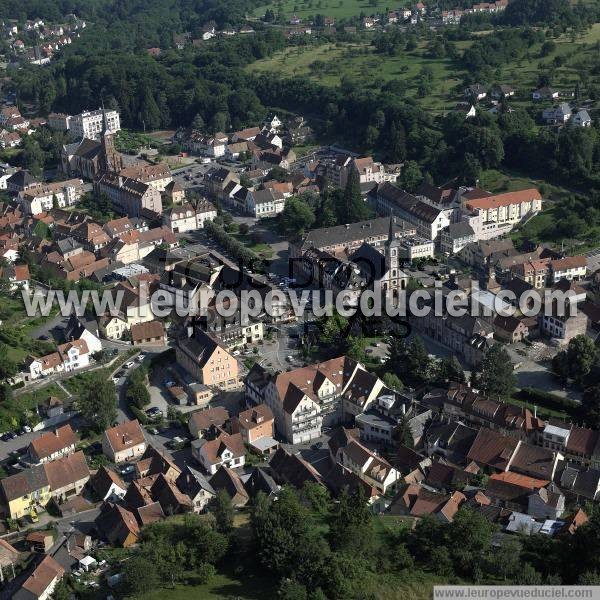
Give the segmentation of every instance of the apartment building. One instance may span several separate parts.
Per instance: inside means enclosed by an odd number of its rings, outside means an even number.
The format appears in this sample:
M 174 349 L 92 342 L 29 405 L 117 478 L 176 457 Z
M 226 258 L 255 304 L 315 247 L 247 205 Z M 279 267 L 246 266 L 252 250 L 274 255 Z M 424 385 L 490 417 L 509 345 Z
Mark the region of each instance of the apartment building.
M 114 133 L 120 131 L 120 116 L 118 112 L 114 110 L 108 110 L 98 109 L 93 111 L 85 111 L 77 115 L 70 117 L 66 122 L 70 135 L 76 139 L 81 139 L 85 138 L 93 140 L 99 138 L 103 130 L 104 116 L 105 114 L 109 132 Z
M 366 409 L 384 389 L 383 383 L 375 376 L 367 372 L 361 364 L 345 355 L 322 363 L 318 363 L 283 373 L 271 374 L 259 365 L 254 365 L 244 381 L 247 401 L 251 404 L 266 404 L 270 409 L 274 417 L 276 429 L 285 440 L 294 444 L 305 443 L 322 435 L 322 427 L 328 427 L 341 423 Z
M 374 200 L 377 212 L 382 215 L 394 215 L 414 226 L 417 234 L 429 240 L 439 243 L 440 237 L 443 230 L 450 225 L 450 219 L 447 211 L 435 207 L 402 190 L 388 182 L 378 185 L 371 195 Z
M 26 213 L 32 215 L 37 215 L 43 212 L 47 212 L 53 208 L 63 208 L 73 206 L 80 200 L 83 193 L 83 181 L 80 179 L 70 179 L 72 180 L 52 183 L 40 183 L 30 187 L 18 193 L 17 198 L 18 202 Z

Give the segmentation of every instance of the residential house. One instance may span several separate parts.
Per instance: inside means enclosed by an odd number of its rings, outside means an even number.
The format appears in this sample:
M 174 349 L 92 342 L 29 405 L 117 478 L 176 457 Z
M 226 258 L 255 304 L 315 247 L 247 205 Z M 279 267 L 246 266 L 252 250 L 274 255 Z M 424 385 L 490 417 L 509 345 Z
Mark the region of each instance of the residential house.
M 131 338 L 133 346 L 164 346 L 167 342 L 167 336 L 163 324 L 159 321 L 151 321 L 137 324 L 131 326 Z
M 272 217 L 283 211 L 285 204 L 285 198 L 283 194 L 273 189 L 263 189 L 261 190 L 253 190 L 249 191 L 246 197 L 246 209 L 249 214 L 257 218 Z
M 478 84 L 473 84 L 466 88 L 464 92 L 465 97 L 470 98 L 477 102 L 487 97 L 487 90 L 484 85 Z
M 192 508 L 193 512 L 198 513 L 202 512 L 210 501 L 216 496 L 216 492 L 208 480 L 198 471 L 187 465 L 184 470 L 176 480 L 176 484 L 180 491 L 188 496 L 192 503 Z
M 526 512 L 529 506 L 529 499 L 531 494 L 547 486 L 550 482 L 546 480 L 531 477 L 511 472 L 493 473 L 489 478 L 484 491 L 486 496 L 490 499 L 495 506 L 512 510 Z
M 5 267 L 0 267 L 0 279 L 4 279 L 8 281 L 8 286 L 10 291 L 21 290 L 30 291 L 29 283 L 31 279 L 29 268 L 27 264 L 18 265 L 10 264 Z
M 283 448 L 281 446 L 271 458 L 269 462 L 269 466 L 273 473 L 273 476 L 280 485 L 291 485 L 300 490 L 306 482 L 324 486 L 323 478 L 316 468 L 298 454 L 292 454 Z
M 188 426 L 190 433 L 194 439 L 198 439 L 203 438 L 208 431 L 218 428 L 223 428 L 229 420 L 229 413 L 224 407 L 215 407 L 208 409 L 192 412 L 188 421 Z
M 533 91 L 532 96 L 532 100 L 536 101 L 548 99 L 557 99 L 559 96 L 559 92 L 552 88 L 544 86 Z
M 560 280 L 565 279 L 569 281 L 579 281 L 585 279 L 587 268 L 587 261 L 585 255 L 576 255 L 549 261 L 549 283 L 552 285 L 557 284 Z
M 340 464 L 356 474 L 367 483 L 376 489 L 383 495 L 395 491 L 398 483 L 401 477 L 399 472 L 390 465 L 387 461 L 370 450 L 361 444 L 356 439 L 351 439 L 346 446 L 339 449 L 336 458 Z
M 377 396 L 384 384 L 376 378 L 365 378 L 365 369 L 361 364 L 344 356 L 283 373 L 271 375 L 258 365 L 253 366 L 245 381 L 246 397 L 254 403 L 266 403 L 274 415 L 276 429 L 287 441 L 294 444 L 307 442 L 321 436 L 322 426 L 331 426 L 344 422 L 348 415 L 352 416 L 364 411 Z M 359 381 L 368 384 L 364 390 L 362 385 L 353 385 Z
M 499 340 L 509 343 L 517 343 L 527 338 L 529 334 L 529 329 L 526 323 L 525 319 L 512 316 L 505 316 L 499 315 L 494 318 L 493 324 L 495 335 Z
M 57 351 L 42 357 L 29 357 L 25 362 L 25 374 L 31 381 L 53 373 L 65 372 L 69 372 L 89 366 L 89 350 L 85 341 L 81 339 L 62 344 L 57 347 Z
M 535 490 L 528 496 L 528 508 L 527 513 L 537 519 L 559 519 L 562 515 L 565 509 L 565 498 L 556 485 L 552 483 L 549 486 Z
M 13 597 L 16 600 L 48 600 L 52 595 L 57 585 L 64 575 L 66 570 L 50 555 L 46 555 L 37 565 L 29 576 L 22 584 Z
M 150 322 L 155 320 L 150 301 L 150 292 L 146 282 L 140 282 L 136 288 L 124 282 L 121 282 L 107 292 L 112 295 L 115 308 L 119 311 L 108 312 L 99 318 L 99 330 L 107 339 L 116 340 L 121 339 L 125 333 L 129 331 L 133 325 Z
M 208 440 L 200 438 L 192 442 L 192 455 L 203 467 L 210 475 L 214 475 L 221 466 L 226 466 L 232 468 L 243 467 L 245 460 L 245 450 L 243 438 L 239 433 L 230 435 L 226 433 L 222 433 L 213 440 Z
M 572 117 L 572 111 L 570 105 L 567 103 L 562 103 L 558 105 L 544 110 L 542 114 L 542 118 L 547 124 L 556 125 L 563 125 Z
M 469 223 L 465 221 L 461 221 L 454 223 L 450 223 L 447 228 L 443 229 L 440 234 L 440 250 L 449 254 L 456 254 L 461 251 L 464 247 L 476 241 L 476 237 L 475 232 Z
M 122 500 L 126 493 L 128 487 L 114 470 L 102 465 L 98 470 L 91 478 L 91 485 L 95 493 L 102 501 L 115 502 Z
M 100 515 L 95 519 L 95 525 L 97 529 L 107 540 L 111 545 L 126 548 L 136 544 L 139 538 L 140 530 L 138 523 L 133 513 L 118 504 L 107 503 L 103 505 Z
M 193 336 L 179 339 L 176 348 L 177 363 L 181 366 L 197 380 L 207 386 L 214 386 L 225 390 L 236 389 L 239 385 L 239 367 L 236 358 L 214 337 L 204 332 L 200 327 L 195 327 Z
M 43 465 L 39 465 L 22 471 L 14 475 L 8 476 L 0 481 L 0 488 L 3 510 L 6 516 L 15 519 L 29 515 L 30 511 L 45 507 L 51 498 L 50 486 Z
M 491 97 L 496 100 L 506 99 L 511 97 L 515 95 L 515 89 L 508 85 L 502 84 L 492 86 Z
M 144 433 L 139 423 L 137 420 L 127 421 L 114 427 L 108 429 L 103 433 L 102 440 L 103 453 L 113 462 L 117 464 L 128 462 L 140 457 L 146 450 L 147 445 Z
M 46 433 L 31 441 L 28 448 L 28 454 L 30 459 L 33 464 L 40 464 L 52 461 L 75 452 L 75 447 L 78 439 L 70 424 L 66 424 L 58 428 L 54 431 Z
M 63 332 L 64 338 L 69 341 L 82 340 L 86 343 L 88 349 L 91 354 L 101 351 L 103 346 L 100 337 L 97 324 L 95 320 L 85 315 L 80 316 L 74 313 L 70 317 L 66 327 Z
M 582 109 L 578 111 L 572 115 L 571 122 L 573 126 L 580 127 L 591 127 L 592 120 L 587 110 Z
M 232 470 L 226 466 L 222 465 L 210 479 L 209 482 L 215 491 L 223 490 L 227 493 L 231 500 L 232 505 L 237 508 L 241 508 L 247 504 L 249 500 L 249 495 L 244 486 L 238 473 Z
M 58 503 L 69 497 L 80 493 L 90 476 L 83 452 L 77 452 L 52 461 L 26 469 L 14 475 L 7 477 L 0 482 L 0 488 L 3 507 L 6 515 L 14 519 L 29 515 L 32 510 L 42 510 L 53 497 Z
M 191 204 L 184 204 L 180 206 L 171 208 L 164 212 L 162 216 L 163 224 L 175 233 L 183 233 L 200 229 L 204 227 L 204 223 L 208 220 L 212 221 L 217 215 L 216 207 L 208 201 L 204 201 L 199 203 L 195 209 Z
M 154 501 L 159 503 L 163 513 L 170 516 L 175 514 L 179 514 L 192 511 L 192 503 L 190 498 L 179 490 L 177 486 L 160 472 L 156 478 L 150 489 L 150 494 Z
M 260 404 L 247 410 L 240 412 L 238 416 L 232 419 L 231 427 L 233 433 L 240 433 L 245 444 L 252 445 L 258 440 L 262 438 L 273 438 L 274 434 L 274 418 L 271 409 L 265 404 Z
M 445 523 L 451 522 L 461 506 L 465 503 L 466 497 L 460 492 L 454 492 L 450 495 L 438 493 L 427 489 L 419 484 L 411 483 L 398 492 L 394 498 L 390 507 L 390 513 L 410 516 L 418 518 L 422 518 L 428 516 L 433 516 L 437 519 Z
M 58 503 L 61 503 L 73 496 L 80 494 L 90 478 L 90 472 L 86 462 L 85 454 L 81 451 L 78 451 L 43 465 L 50 488 L 52 498 Z

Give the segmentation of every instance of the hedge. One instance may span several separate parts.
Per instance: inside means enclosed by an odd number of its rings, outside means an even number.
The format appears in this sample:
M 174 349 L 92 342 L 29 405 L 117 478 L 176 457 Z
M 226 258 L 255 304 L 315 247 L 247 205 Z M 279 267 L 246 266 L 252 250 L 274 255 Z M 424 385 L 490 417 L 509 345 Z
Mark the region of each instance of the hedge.
M 553 410 L 565 412 L 572 415 L 578 408 L 578 403 L 549 392 L 545 392 L 534 388 L 523 388 L 514 395 L 519 400 L 526 402 Z
M 141 425 L 147 425 L 149 421 L 148 417 L 147 416 L 142 410 L 138 409 L 135 405 L 131 404 L 128 407 L 131 412 L 137 419 Z

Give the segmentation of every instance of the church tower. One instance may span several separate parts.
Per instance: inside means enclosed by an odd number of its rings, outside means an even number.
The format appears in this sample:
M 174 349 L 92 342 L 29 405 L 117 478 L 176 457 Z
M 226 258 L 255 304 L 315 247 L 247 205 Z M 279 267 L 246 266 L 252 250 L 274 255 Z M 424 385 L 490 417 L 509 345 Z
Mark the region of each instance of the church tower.
M 399 241 L 395 236 L 394 230 L 395 228 L 395 220 L 393 214 L 390 217 L 388 238 L 385 244 L 385 259 L 387 268 L 395 274 L 399 265 Z
M 103 106 L 102 110 L 103 114 L 103 126 L 101 134 L 101 140 L 102 152 L 100 156 L 99 167 L 100 173 L 113 172 L 119 172 L 123 167 L 123 163 L 121 155 L 116 149 L 114 143 L 114 133 L 111 132 L 108 126 L 108 122 L 106 112 Z

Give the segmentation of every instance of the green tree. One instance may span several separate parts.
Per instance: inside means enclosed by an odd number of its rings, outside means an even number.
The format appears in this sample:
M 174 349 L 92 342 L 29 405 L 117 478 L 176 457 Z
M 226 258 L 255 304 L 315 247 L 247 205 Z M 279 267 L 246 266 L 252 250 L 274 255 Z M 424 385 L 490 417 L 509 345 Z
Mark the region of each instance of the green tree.
M 490 396 L 498 398 L 508 398 L 513 394 L 516 383 L 516 378 L 514 374 L 513 367 L 510 357 L 505 347 L 500 344 L 494 344 L 487 352 L 481 364 L 477 380 L 479 388 L 484 392 Z
M 302 234 L 305 230 L 310 229 L 316 219 L 314 212 L 305 202 L 297 198 L 290 198 L 285 204 L 284 210 L 280 214 L 280 221 L 284 231 L 290 236 L 294 237 Z
M 18 372 L 18 367 L 17 363 L 8 356 L 8 346 L 5 344 L 0 344 L 0 380 L 5 380 L 15 376 Z
M 399 444 L 406 447 L 410 448 L 414 448 L 414 440 L 408 417 L 405 415 L 401 415 L 398 420 L 393 432 L 393 439 Z
M 570 341 L 567 348 L 567 356 L 570 375 L 577 383 L 581 384 L 586 376 L 588 375 L 597 358 L 597 353 L 595 345 L 591 338 L 583 334 L 574 337 Z
M 570 367 L 567 353 L 565 350 L 561 350 L 553 357 L 552 362 L 552 371 L 565 385 L 568 381 L 570 371 Z
M 450 381 L 464 383 L 466 380 L 465 374 L 456 356 L 453 355 L 449 357 L 445 357 L 440 361 L 438 371 L 438 377 L 444 381 Z
M 233 529 L 234 517 L 235 512 L 229 494 L 224 490 L 219 490 L 209 506 L 209 510 L 215 516 L 216 527 L 217 531 L 225 535 L 230 535 Z
M 89 383 L 82 392 L 77 402 L 80 411 L 83 417 L 98 431 L 103 431 L 110 427 L 117 418 L 117 400 L 115 387 L 111 380 L 107 380 L 98 373 L 94 373 L 90 377 Z
M 389 388 L 395 391 L 399 392 L 403 390 L 404 386 L 402 382 L 398 376 L 394 373 L 390 372 L 385 372 L 382 378 L 383 383 Z
M 577 412 L 578 418 L 583 422 L 585 422 L 586 426 L 595 429 L 600 429 L 600 385 L 598 384 L 585 389 L 583 396 L 583 400 Z
M 331 546 L 335 550 L 358 556 L 366 555 L 373 550 L 374 543 L 373 528 L 372 524 L 373 516 L 368 506 L 363 488 L 359 488 L 358 493 L 350 494 L 346 489 L 341 493 L 331 519 L 329 531 L 329 538 Z
M 359 174 L 355 169 L 351 169 L 344 192 L 343 201 L 346 222 L 351 223 L 367 219 L 370 213 L 362 197 L 361 192 Z
M 141 596 L 161 587 L 161 581 L 155 565 L 142 555 L 136 554 L 124 563 L 124 586 L 128 594 Z
M 366 340 L 361 336 L 348 336 L 345 341 L 346 341 L 346 349 L 345 354 L 349 357 L 359 362 L 364 362 L 366 355 L 365 351 L 366 345 Z
M 421 169 L 416 161 L 407 161 L 403 166 L 400 176 L 399 183 L 402 188 L 410 192 L 414 192 L 419 185 L 423 180 L 423 175 Z
M 151 399 L 150 394 L 145 384 L 140 381 L 130 381 L 127 388 L 126 395 L 127 400 L 130 404 L 134 404 L 138 408 L 143 408 L 151 403 Z

